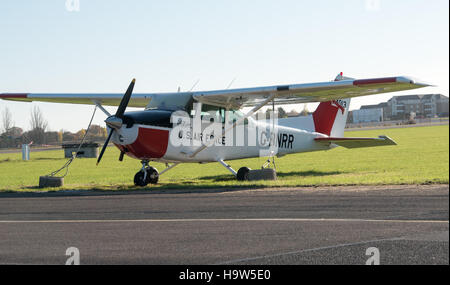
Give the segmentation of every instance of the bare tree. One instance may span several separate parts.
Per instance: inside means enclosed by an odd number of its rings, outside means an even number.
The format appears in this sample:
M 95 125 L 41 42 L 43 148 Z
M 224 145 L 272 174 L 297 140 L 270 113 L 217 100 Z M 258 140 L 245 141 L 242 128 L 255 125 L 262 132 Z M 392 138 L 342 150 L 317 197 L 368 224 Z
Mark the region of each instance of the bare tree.
M 1 125 L 2 129 L 1 128 L 2 133 L 6 133 L 9 130 L 14 126 L 14 122 L 12 120 L 12 115 L 8 108 L 9 107 L 5 107 L 3 111 L 2 117 L 2 121 Z
M 31 129 L 30 134 L 31 138 L 35 143 L 40 144 L 44 144 L 45 142 L 45 131 L 46 131 L 48 127 L 48 123 L 45 119 L 42 112 L 38 106 L 36 106 L 32 109 L 31 114 L 30 123 Z
M 48 125 L 47 121 L 44 118 L 42 112 L 38 106 L 34 106 L 34 107 L 31 112 L 31 117 L 30 122 L 31 128 L 32 130 L 37 129 L 39 129 L 44 131 L 47 129 Z

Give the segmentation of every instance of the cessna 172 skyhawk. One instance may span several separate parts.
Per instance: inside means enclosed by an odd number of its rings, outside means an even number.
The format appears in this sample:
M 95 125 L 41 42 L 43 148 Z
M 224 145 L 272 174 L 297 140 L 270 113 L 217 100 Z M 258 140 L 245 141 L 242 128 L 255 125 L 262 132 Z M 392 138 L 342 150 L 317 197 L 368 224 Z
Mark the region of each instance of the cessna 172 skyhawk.
M 349 108 L 350 98 L 406 90 L 430 86 L 408 77 L 394 77 L 363 79 L 356 79 L 345 77 L 340 73 L 334 81 L 327 82 L 209 91 L 132 94 L 135 82 L 134 78 L 124 95 L 118 94 L 38 94 L 30 93 L 0 94 L 0 99 L 19 101 L 35 101 L 80 104 L 94 104 L 108 116 L 105 121 L 108 128 L 108 136 L 98 158 L 99 163 L 110 140 L 120 151 L 120 162 L 125 155 L 141 160 L 143 166 L 134 176 L 134 184 L 141 186 L 157 183 L 159 176 L 180 163 L 196 163 L 218 162 L 235 175 L 238 180 L 247 180 L 250 169 L 245 166 L 236 171 L 224 161 L 261 156 L 281 156 L 293 153 L 326 150 L 339 146 L 352 148 L 395 145 L 394 141 L 385 136 L 374 138 L 344 138 L 344 130 Z M 306 103 L 321 102 L 312 116 L 300 117 L 293 124 L 288 125 L 284 119 L 268 121 L 254 119 L 253 115 L 264 106 Z M 167 167 L 160 173 L 149 165 L 150 161 L 165 162 Z M 102 106 L 119 106 L 116 112 L 113 116 Z M 135 107 L 146 107 L 141 111 L 125 112 L 126 106 Z M 244 113 L 238 111 L 246 106 L 252 109 Z

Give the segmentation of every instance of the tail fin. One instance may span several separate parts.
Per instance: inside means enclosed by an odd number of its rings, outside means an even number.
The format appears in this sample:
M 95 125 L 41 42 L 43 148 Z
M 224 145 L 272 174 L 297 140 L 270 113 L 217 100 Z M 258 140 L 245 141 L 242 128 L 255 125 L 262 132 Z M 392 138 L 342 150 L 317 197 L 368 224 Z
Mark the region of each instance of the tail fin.
M 350 103 L 350 98 L 345 99 L 341 99 L 325 102 L 320 103 L 317 109 L 313 114 L 313 118 L 315 129 L 315 131 L 332 137 L 343 137 L 343 136 L 348 114 L 348 110 Z
M 345 127 L 347 119 L 350 102 L 350 98 L 345 99 L 339 99 L 331 101 L 325 102 L 321 102 L 316 110 L 313 114 L 313 118 L 315 129 L 315 131 L 332 137 L 343 137 Z M 351 78 L 344 77 L 342 73 L 341 73 L 336 77 L 335 81 L 345 80 Z

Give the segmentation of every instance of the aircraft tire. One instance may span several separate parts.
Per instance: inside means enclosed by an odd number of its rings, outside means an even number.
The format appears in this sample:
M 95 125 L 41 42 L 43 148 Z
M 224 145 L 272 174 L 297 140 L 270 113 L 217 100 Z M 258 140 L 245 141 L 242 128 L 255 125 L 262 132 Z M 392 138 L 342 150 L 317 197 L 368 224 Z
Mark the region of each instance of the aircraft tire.
M 156 168 L 149 166 L 145 169 L 147 170 L 147 175 L 146 182 L 152 184 L 157 184 L 159 178 L 159 174 Z
M 134 182 L 135 186 L 145 187 L 148 183 L 147 181 L 148 179 L 149 178 L 145 179 L 144 181 L 144 173 L 141 169 L 141 171 L 137 172 L 134 177 Z M 148 177 L 148 174 L 147 176 Z

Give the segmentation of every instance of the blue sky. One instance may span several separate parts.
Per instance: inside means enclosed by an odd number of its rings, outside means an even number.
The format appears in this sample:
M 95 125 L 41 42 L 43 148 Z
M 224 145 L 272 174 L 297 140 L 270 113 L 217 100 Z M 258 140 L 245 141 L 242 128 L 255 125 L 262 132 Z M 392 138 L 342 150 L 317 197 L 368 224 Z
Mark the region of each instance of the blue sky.
M 195 90 L 224 89 L 235 78 L 233 88 L 280 84 L 316 82 L 332 80 L 342 70 L 346 76 L 361 78 L 404 75 L 416 77 L 439 86 L 420 89 L 414 93 L 441 93 L 448 96 L 449 58 L 449 2 L 445 0 L 413 0 L 277 1 L 254 0 L 240 1 L 229 0 L 141 1 L 79 0 L 81 10 L 69 12 L 66 8 L 66 0 L 1 0 L 0 5 L 0 92 L 124 92 L 132 78 L 137 78 L 135 92 L 163 92 L 189 89 L 200 78 Z M 50 103 L 19 103 L 0 100 L 0 112 L 6 106 L 11 110 L 16 125 L 29 130 L 29 114 L 32 106 L 39 105 L 52 130 L 63 129 L 73 131 L 87 127 L 93 107 Z M 391 94 L 352 99 L 351 109 L 356 109 L 362 104 L 372 104 L 390 99 Z M 101 112 L 96 115 L 95 123 L 102 124 L 105 118 Z M 288 111 L 294 108 L 300 109 L 304 106 L 286 106 Z

